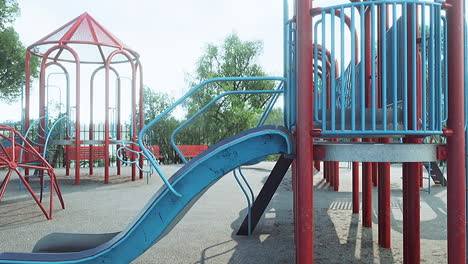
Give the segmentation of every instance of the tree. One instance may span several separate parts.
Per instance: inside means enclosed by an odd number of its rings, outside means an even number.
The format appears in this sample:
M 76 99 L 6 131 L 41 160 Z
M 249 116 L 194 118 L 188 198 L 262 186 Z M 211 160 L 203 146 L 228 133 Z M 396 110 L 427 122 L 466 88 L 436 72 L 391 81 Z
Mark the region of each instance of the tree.
M 254 127 L 270 95 L 242 94 L 244 95 L 232 95 L 224 97 L 212 106 L 183 132 L 190 131 L 193 139 L 195 131 L 201 131 L 196 135 L 206 144 L 212 145 L 219 141 L 249 128 Z M 230 34 L 220 46 L 212 44 L 207 45 L 205 53 L 198 61 L 195 75 L 189 84 L 193 86 L 207 79 L 218 77 L 243 77 L 262 76 L 266 75 L 261 66 L 254 62 L 262 50 L 264 45 L 259 41 L 243 41 L 235 34 Z M 260 90 L 267 90 L 274 89 L 275 81 L 237 81 L 235 82 L 225 82 L 211 83 L 202 88 L 187 100 L 185 105 L 188 118 L 197 112 L 214 98 L 224 92 L 231 91 Z M 197 142 L 182 142 L 186 144 L 197 144 Z
M 167 115 L 161 119 L 158 123 L 151 127 L 147 133 L 148 137 L 146 140 L 146 145 L 158 145 L 160 148 L 161 154 L 166 157 L 160 161 L 166 163 L 174 163 L 177 159 L 175 155 L 171 144 L 170 143 L 170 134 L 181 124 L 176 118 L 171 115 Z M 163 93 L 157 93 L 148 88 L 145 88 L 144 93 L 144 114 L 145 124 L 147 124 L 153 120 L 157 116 L 169 107 L 174 101 L 174 99 Z
M 0 100 L 10 102 L 17 98 L 21 93 L 22 85 L 21 85 L 24 78 L 25 60 L 25 48 L 21 42 L 17 33 L 11 25 L 11 24 L 19 14 L 19 8 L 17 2 L 14 0 L 0 0 Z M 35 56 L 31 56 L 31 76 L 38 77 L 39 58 Z

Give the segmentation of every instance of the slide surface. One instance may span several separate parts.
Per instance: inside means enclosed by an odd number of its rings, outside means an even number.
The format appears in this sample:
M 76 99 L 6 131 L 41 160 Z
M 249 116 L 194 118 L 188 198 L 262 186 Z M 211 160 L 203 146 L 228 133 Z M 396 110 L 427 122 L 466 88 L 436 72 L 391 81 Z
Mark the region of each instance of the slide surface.
M 235 168 L 271 154 L 295 154 L 295 145 L 292 135 L 285 128 L 273 126 L 266 126 L 248 130 L 220 142 L 187 163 L 168 180 L 183 197 L 178 197 L 171 193 L 164 184 L 153 196 L 132 222 L 121 233 L 107 234 L 52 234 L 45 237 L 38 242 L 34 251 L 39 253 L 0 253 L 0 263 L 128 263 L 135 259 L 167 234 L 178 222 L 205 191 L 223 176 Z

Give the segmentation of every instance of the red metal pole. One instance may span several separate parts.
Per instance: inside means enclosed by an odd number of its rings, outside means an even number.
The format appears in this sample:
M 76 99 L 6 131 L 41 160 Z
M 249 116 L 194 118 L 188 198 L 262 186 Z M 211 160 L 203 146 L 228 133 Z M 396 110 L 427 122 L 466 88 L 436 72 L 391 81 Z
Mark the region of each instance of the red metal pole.
M 404 164 L 406 167 L 406 172 L 403 176 L 404 185 L 403 190 L 406 194 L 403 198 L 404 215 L 405 220 L 403 226 L 404 250 L 407 251 L 404 255 L 404 263 L 420 263 L 420 193 L 418 167 L 420 163 L 414 162 L 409 162 Z M 414 115 L 418 119 L 418 109 L 416 113 L 412 112 L 414 99 L 418 100 L 417 70 L 417 48 L 413 50 L 413 44 L 416 48 L 416 43 L 413 43 L 413 38 L 417 33 L 417 17 L 415 17 L 416 25 L 413 25 L 413 5 L 408 5 L 407 18 L 408 16 L 407 33 L 407 43 L 408 59 L 407 63 L 408 67 L 407 81 L 408 93 L 408 128 L 411 130 L 417 130 L 419 125 L 414 126 Z M 417 136 L 407 136 L 407 143 L 419 143 Z M 416 93 L 413 92 L 414 85 L 416 85 Z M 414 73 L 413 65 L 416 69 Z M 415 106 L 417 110 L 418 105 Z M 416 120 L 417 125 L 418 120 Z
M 80 121 L 80 62 L 78 59 L 76 62 L 75 60 L 76 68 L 76 118 L 75 127 L 76 147 L 75 152 L 76 150 L 75 178 L 75 184 L 78 185 L 80 184 L 80 149 L 81 141 L 80 128 L 81 130 Z M 77 56 L 74 57 L 77 58 Z
M 104 163 L 104 183 L 107 184 L 109 183 L 109 159 L 108 157 L 110 141 L 109 138 L 110 131 L 109 122 L 109 116 L 110 98 L 109 85 L 110 79 L 109 81 L 110 60 L 113 59 L 109 56 L 106 63 L 105 68 L 105 112 L 104 135 L 104 158 L 105 156 Z
M 372 162 L 363 162 L 362 181 L 362 189 L 363 203 L 362 207 L 363 215 L 363 227 L 372 227 Z M 371 56 L 371 49 L 372 45 L 371 38 L 371 14 L 368 10 L 365 13 L 365 43 L 366 57 L 365 61 L 366 79 L 366 108 L 371 107 L 371 79 L 372 75 L 371 71 L 373 66 L 373 59 Z M 371 142 L 371 139 L 363 139 L 364 142 Z
M 117 78 L 117 100 L 116 105 L 117 111 L 116 116 L 117 114 L 117 124 L 116 133 L 117 133 L 116 137 L 117 141 L 120 141 L 121 139 L 121 105 L 120 107 L 121 101 L 121 80 L 118 75 Z M 122 166 L 120 159 L 117 158 L 116 162 L 117 170 L 117 175 L 121 175 L 121 164 Z M 117 149 L 120 149 L 121 145 L 119 144 L 116 145 Z
M 90 94 L 89 101 L 90 112 L 89 131 L 89 138 L 90 140 L 94 140 L 94 92 L 93 77 L 91 77 L 90 82 Z M 89 147 L 90 151 L 89 156 L 89 174 L 93 176 L 94 170 L 93 144 L 90 144 Z
M 353 210 L 353 214 L 358 214 L 359 212 L 360 205 L 359 190 L 359 162 L 353 162 L 352 165 L 352 198 Z M 355 142 L 359 142 L 359 139 L 353 137 L 352 141 Z
M 25 104 L 24 123 L 23 132 L 25 133 L 29 127 L 30 125 L 30 101 L 31 71 L 30 66 L 31 54 L 29 50 L 26 51 L 25 66 Z M 29 169 L 25 168 L 24 175 L 29 175 Z M 28 159 L 28 155 L 26 152 L 25 157 L 26 161 Z M 29 176 L 25 179 L 29 180 Z
M 379 204 L 379 210 L 378 214 L 379 224 L 379 245 L 384 248 L 391 248 L 391 224 L 390 203 L 390 199 L 391 195 L 390 190 L 390 162 L 380 162 L 381 170 L 379 176 L 378 194 Z M 383 143 L 390 143 L 390 138 L 384 138 L 380 141 Z
M 376 162 L 372 162 L 372 182 L 374 187 L 377 187 L 378 185 L 378 175 L 379 177 L 378 168 L 378 163 Z
M 312 117 L 313 109 L 313 88 L 312 75 L 313 77 L 312 64 L 313 59 L 312 52 L 312 19 L 308 12 L 312 7 L 312 0 L 297 0 L 297 8 L 298 62 L 298 72 L 297 79 L 298 93 L 297 100 L 298 104 L 297 133 L 297 168 L 299 173 L 297 181 L 298 196 L 298 202 L 297 209 L 298 213 L 296 234 L 297 238 L 296 251 L 296 263 L 301 264 L 309 264 L 314 262 L 314 258 L 313 205 L 313 139 L 310 134 L 313 128 L 313 121 Z
M 139 80 L 140 84 L 139 91 L 140 96 L 139 97 L 139 128 L 138 132 L 142 130 L 144 126 L 144 93 L 143 74 L 143 68 L 140 60 L 138 63 L 139 75 L 140 79 Z M 140 168 L 143 168 L 143 164 L 144 160 L 142 155 L 140 155 L 140 159 L 139 162 Z M 139 172 L 139 178 L 142 179 L 143 177 L 143 172 L 141 169 Z
M 136 70 L 134 66 L 132 69 L 132 121 L 132 136 L 131 141 L 135 143 L 137 142 L 137 126 L 136 118 L 137 120 L 136 109 Z M 132 163 L 132 181 L 136 181 L 136 165 L 135 163 L 136 159 L 136 155 L 132 155 L 132 159 L 131 157 Z
M 464 1 L 460 0 L 449 0 L 446 2 L 453 7 L 447 10 L 448 29 L 448 83 L 449 87 L 448 122 L 448 128 L 453 131 L 453 135 L 447 138 L 448 149 L 447 164 L 447 171 L 449 180 L 447 186 L 447 219 L 448 263 L 466 263 L 466 228 L 465 224 L 466 208 L 466 201 L 465 194 L 466 190 L 465 169 L 465 148 L 464 121 L 465 117 L 464 108 L 464 20 Z

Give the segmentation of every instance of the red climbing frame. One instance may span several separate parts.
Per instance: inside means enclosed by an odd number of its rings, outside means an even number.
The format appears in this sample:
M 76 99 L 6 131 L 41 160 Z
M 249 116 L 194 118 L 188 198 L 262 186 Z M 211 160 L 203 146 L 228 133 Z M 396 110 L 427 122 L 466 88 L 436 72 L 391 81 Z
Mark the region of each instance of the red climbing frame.
M 63 209 L 65 208 L 58 182 L 53 169 L 47 161 L 39 154 L 38 150 L 31 145 L 26 139 L 22 137 L 18 131 L 8 126 L 0 125 L 0 169 L 4 169 L 8 170 L 0 186 L 0 201 L 3 197 L 6 189 L 11 177 L 14 173 L 18 176 L 48 220 L 52 219 L 53 207 L 53 202 L 54 192 L 56 193 Z M 27 178 L 30 177 L 21 171 L 27 169 L 36 171 L 39 177 L 48 176 L 50 179 L 50 185 L 49 210 L 48 212 L 42 203 L 42 187 L 40 198 L 37 197 L 37 196 L 29 184 Z

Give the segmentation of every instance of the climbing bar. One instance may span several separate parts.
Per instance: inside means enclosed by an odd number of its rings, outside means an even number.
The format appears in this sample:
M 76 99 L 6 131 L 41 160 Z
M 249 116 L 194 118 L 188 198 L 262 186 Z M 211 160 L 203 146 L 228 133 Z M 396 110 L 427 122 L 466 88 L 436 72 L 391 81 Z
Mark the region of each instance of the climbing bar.
M 320 134 L 326 136 L 343 136 L 350 135 L 356 137 L 370 135 L 443 135 L 442 126 L 447 120 L 447 78 L 443 78 L 443 72 L 447 70 L 446 23 L 441 11 L 441 2 L 402 0 L 400 1 L 365 1 L 314 9 L 310 11 L 313 17 L 314 33 L 313 39 L 314 47 L 313 67 L 314 93 L 314 129 L 321 129 Z M 417 79 L 409 76 L 407 72 L 422 72 Z M 383 52 L 379 58 L 377 50 L 379 40 Z M 366 37 L 370 40 L 370 48 L 363 44 Z M 371 21 L 366 29 L 366 19 Z M 381 15 L 377 15 L 377 9 L 381 10 Z M 366 54 L 366 47 L 371 51 Z M 412 94 L 419 96 L 408 96 Z

